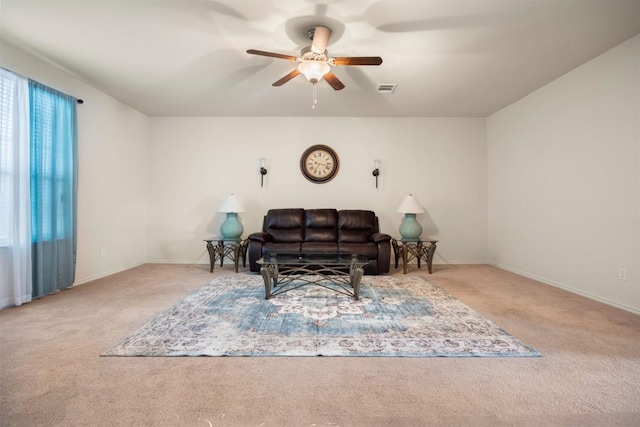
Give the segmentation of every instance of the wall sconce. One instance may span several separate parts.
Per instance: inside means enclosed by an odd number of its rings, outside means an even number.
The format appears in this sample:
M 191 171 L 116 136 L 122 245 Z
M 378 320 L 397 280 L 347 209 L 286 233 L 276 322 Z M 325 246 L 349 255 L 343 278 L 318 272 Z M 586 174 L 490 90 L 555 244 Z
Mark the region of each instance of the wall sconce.
M 374 160 L 374 169 L 372 173 L 372 174 L 375 178 L 376 186 L 377 189 L 378 187 L 378 177 L 380 174 L 380 160 L 376 160 L 378 159 Z
M 264 181 L 264 177 L 268 172 L 266 168 L 265 167 L 265 158 L 260 158 L 260 165 L 261 183 L 261 187 L 263 187 Z

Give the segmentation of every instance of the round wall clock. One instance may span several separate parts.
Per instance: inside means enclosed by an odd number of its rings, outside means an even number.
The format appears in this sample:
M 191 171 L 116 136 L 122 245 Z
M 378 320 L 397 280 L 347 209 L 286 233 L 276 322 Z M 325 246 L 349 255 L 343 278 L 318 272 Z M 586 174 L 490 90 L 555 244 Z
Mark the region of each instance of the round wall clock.
M 300 161 L 300 166 L 302 174 L 310 181 L 316 183 L 324 183 L 329 181 L 335 177 L 339 168 L 339 159 L 336 152 L 331 148 L 325 145 L 313 145 L 303 152 Z

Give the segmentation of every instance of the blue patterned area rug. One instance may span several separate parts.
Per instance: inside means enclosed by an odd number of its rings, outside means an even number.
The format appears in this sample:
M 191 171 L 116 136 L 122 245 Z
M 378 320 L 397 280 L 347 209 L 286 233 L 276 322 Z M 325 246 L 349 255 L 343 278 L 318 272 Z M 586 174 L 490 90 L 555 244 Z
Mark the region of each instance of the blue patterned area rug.
M 261 276 L 239 274 L 219 277 L 152 320 L 121 342 L 105 352 L 102 356 L 296 356 L 483 357 L 540 356 L 540 354 L 423 277 L 415 276 L 365 276 L 361 282 L 360 301 L 318 286 L 305 286 L 266 300 Z

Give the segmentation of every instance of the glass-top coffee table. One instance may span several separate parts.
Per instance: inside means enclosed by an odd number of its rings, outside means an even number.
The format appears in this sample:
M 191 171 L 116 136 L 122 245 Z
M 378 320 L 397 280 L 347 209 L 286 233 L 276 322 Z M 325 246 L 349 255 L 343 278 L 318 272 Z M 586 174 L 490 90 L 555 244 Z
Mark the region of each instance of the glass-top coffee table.
M 265 289 L 265 300 L 279 294 L 308 285 L 316 285 L 359 299 L 359 292 L 360 282 L 364 272 L 364 266 L 370 262 L 366 257 L 354 254 L 292 254 L 281 253 L 264 256 L 256 262 L 262 266 L 260 270 L 264 281 Z

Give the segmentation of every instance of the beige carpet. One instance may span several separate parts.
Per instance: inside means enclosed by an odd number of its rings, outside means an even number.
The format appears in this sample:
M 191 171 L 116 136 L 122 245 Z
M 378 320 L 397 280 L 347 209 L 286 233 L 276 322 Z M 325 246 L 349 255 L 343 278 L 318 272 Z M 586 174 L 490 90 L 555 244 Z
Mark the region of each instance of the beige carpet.
M 38 300 L 24 306 L 0 311 L 0 426 L 136 426 L 140 425 L 187 426 L 480 426 L 615 426 L 640 425 L 640 317 L 489 266 L 437 266 L 429 279 L 480 313 L 539 350 L 543 358 L 464 358 L 440 359 L 362 358 L 106 358 L 99 355 L 113 344 L 218 275 L 236 274 L 227 266 L 210 275 L 208 266 L 146 265 Z M 410 274 L 427 274 L 414 268 Z

